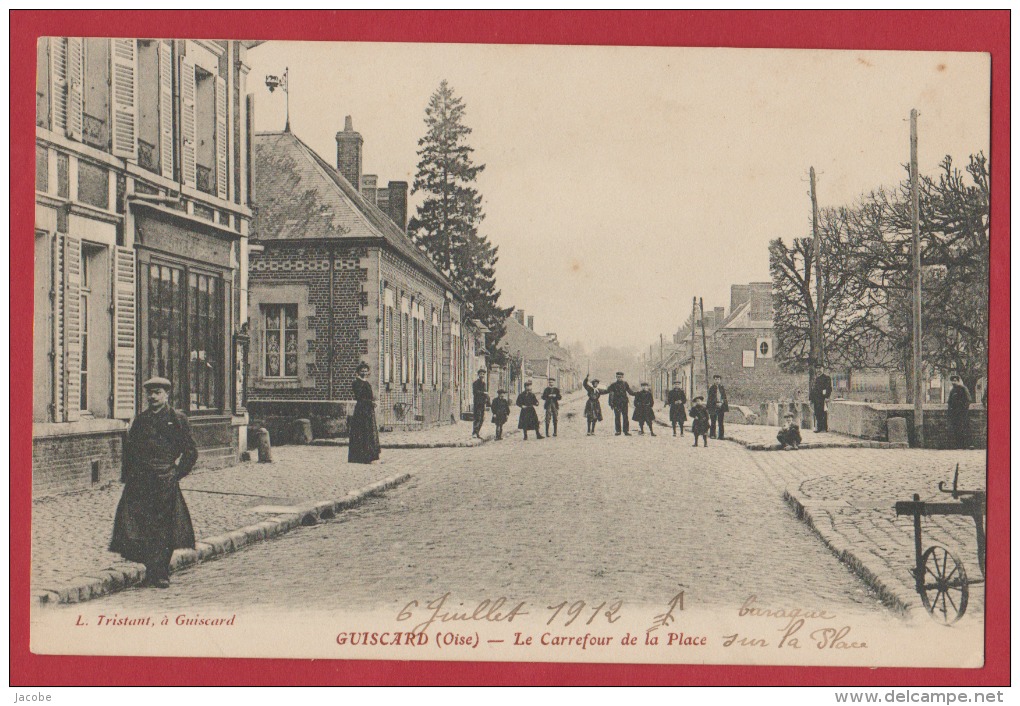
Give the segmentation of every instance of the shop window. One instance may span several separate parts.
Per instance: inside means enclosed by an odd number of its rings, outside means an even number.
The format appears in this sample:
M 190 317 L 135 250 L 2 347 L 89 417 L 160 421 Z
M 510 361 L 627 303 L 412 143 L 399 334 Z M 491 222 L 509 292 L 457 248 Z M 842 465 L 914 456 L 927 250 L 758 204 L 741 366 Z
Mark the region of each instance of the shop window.
M 184 273 L 182 269 L 153 263 L 149 267 L 148 290 L 148 367 L 145 378 L 157 376 L 168 378 L 172 383 L 171 402 L 177 409 L 186 409 L 185 386 L 182 371 L 184 366 L 185 336 L 185 308 L 183 280 Z
M 292 378 L 298 376 L 298 308 L 296 304 L 285 305 L 263 305 L 265 343 L 264 376 L 270 378 Z
M 222 404 L 224 314 L 221 278 L 191 272 L 188 277 L 188 307 L 189 373 L 190 410 L 222 410 Z

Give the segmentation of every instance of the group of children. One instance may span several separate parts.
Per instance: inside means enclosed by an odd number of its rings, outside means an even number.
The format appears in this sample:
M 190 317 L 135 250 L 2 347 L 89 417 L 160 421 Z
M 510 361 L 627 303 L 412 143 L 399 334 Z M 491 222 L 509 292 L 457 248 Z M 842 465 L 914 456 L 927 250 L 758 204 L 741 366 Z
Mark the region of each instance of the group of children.
M 622 405 L 626 417 L 627 401 L 621 403 L 613 398 L 620 393 L 611 388 L 599 389 L 599 379 L 590 380 L 586 377 L 583 384 L 588 396 L 584 412 L 587 422 L 587 436 L 594 436 L 596 424 L 603 419 L 600 397 L 609 394 L 611 407 L 617 412 Z M 529 431 L 534 431 L 537 439 L 545 438 L 540 432 L 537 410 L 538 399 L 528 381 L 514 403 L 521 408 L 518 425 L 527 441 Z M 684 436 L 684 426 L 688 418 L 686 394 L 680 381 L 676 381 L 669 392 L 664 406 L 668 408 L 673 435 Z M 643 435 L 647 424 L 650 435 L 654 437 L 654 399 L 648 382 L 642 382 L 640 391 L 634 393 L 634 413 L 632 419 L 639 423 L 639 433 Z M 695 448 L 700 438 L 706 448 L 710 425 L 710 415 L 702 395 L 693 398 L 689 412 Z M 563 398 L 553 378 L 541 396 L 545 404 L 546 437 L 550 435 L 550 422 L 552 425 L 552 437 L 557 435 L 559 401 Z M 503 439 L 503 428 L 510 415 L 510 403 L 505 389 L 499 389 L 497 398 L 491 402 L 492 420 L 496 428 L 495 439 Z M 786 424 L 777 435 L 781 448 L 797 450 L 802 442 L 799 428 L 792 414 L 786 414 Z

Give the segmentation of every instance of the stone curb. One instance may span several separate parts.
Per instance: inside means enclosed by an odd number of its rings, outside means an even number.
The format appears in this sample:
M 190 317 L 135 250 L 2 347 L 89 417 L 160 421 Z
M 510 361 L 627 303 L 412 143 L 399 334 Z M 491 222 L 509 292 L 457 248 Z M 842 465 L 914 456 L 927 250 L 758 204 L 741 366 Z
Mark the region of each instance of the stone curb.
M 491 436 L 480 440 L 474 439 L 458 442 L 437 442 L 433 443 L 413 442 L 401 442 L 381 443 L 380 449 L 428 449 L 451 448 L 473 448 L 481 445 L 491 440 Z M 350 443 L 345 439 L 315 439 L 308 445 L 317 446 L 348 447 Z
M 916 593 L 907 591 L 900 586 L 887 567 L 870 567 L 849 546 L 844 546 L 837 537 L 823 529 L 825 523 L 816 521 L 809 508 L 788 490 L 783 490 L 783 498 L 794 511 L 798 519 L 805 523 L 831 552 L 870 588 L 874 591 L 883 604 L 905 615 L 923 608 Z
M 800 445 L 799 450 L 825 449 L 838 448 L 838 449 L 851 448 L 905 449 L 910 447 L 905 443 L 898 443 L 884 442 L 861 439 L 848 445 L 828 442 L 805 442 Z M 726 438 L 722 441 L 730 441 L 738 444 L 746 448 L 750 451 L 778 451 L 783 450 L 778 443 L 771 443 L 767 444 L 747 441 L 731 436 Z M 669 429 L 672 425 L 657 418 L 654 421 L 659 425 Z
M 189 566 L 232 553 L 250 544 L 270 539 L 302 526 L 311 526 L 322 520 L 334 518 L 337 512 L 353 508 L 370 498 L 407 481 L 413 476 L 405 472 L 351 492 L 343 498 L 296 507 L 294 512 L 197 541 L 195 549 L 175 550 L 171 563 L 171 574 Z M 74 579 L 62 586 L 32 590 L 32 603 L 39 606 L 78 603 L 90 600 L 125 589 L 142 581 L 145 575 L 144 568 L 130 562 L 117 562 L 109 567 Z

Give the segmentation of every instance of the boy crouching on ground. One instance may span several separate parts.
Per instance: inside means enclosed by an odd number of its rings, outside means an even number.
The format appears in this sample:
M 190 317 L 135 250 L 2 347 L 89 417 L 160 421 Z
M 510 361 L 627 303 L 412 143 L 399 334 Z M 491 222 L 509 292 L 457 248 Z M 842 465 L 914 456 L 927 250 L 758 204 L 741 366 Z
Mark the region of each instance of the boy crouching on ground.
M 784 417 L 786 425 L 777 433 L 777 439 L 782 449 L 793 450 L 798 450 L 802 440 L 799 427 L 795 422 L 793 414 L 787 413 Z

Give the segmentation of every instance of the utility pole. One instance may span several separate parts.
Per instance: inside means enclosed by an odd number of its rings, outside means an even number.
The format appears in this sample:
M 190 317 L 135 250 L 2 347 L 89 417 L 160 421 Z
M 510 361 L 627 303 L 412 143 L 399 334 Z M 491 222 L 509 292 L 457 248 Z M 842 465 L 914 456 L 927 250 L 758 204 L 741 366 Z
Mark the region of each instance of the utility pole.
M 689 398 L 692 402 L 695 395 L 695 325 L 697 318 L 696 314 L 697 308 L 697 297 L 692 297 L 691 329 L 690 352 L 691 359 L 690 374 L 690 394 Z
M 916 446 L 924 447 L 922 383 L 922 336 L 921 313 L 921 262 L 919 228 L 919 202 L 917 148 L 918 143 L 917 128 L 917 109 L 912 109 L 910 116 L 910 166 L 913 275 L 912 317 L 913 321 L 913 361 L 914 433 Z
M 812 205 L 812 254 L 815 264 L 815 282 L 814 315 L 811 322 L 811 341 L 812 355 L 809 364 L 809 389 L 813 388 L 818 366 L 824 365 L 824 360 L 822 328 L 822 297 L 821 242 L 818 224 L 818 214 L 816 190 L 816 179 L 815 170 L 813 165 L 810 169 L 810 194 Z
M 664 354 L 663 350 L 664 344 L 664 337 L 662 333 L 660 333 L 660 347 L 659 368 L 658 383 L 657 387 L 658 389 L 657 393 L 661 398 L 663 395 L 663 377 L 665 373 L 663 368 L 664 360 Z
M 704 319 L 705 316 L 703 302 L 703 298 L 699 298 L 701 314 L 701 325 L 703 341 L 703 349 L 705 373 L 705 377 L 706 391 L 710 381 L 707 351 L 707 338 Z

